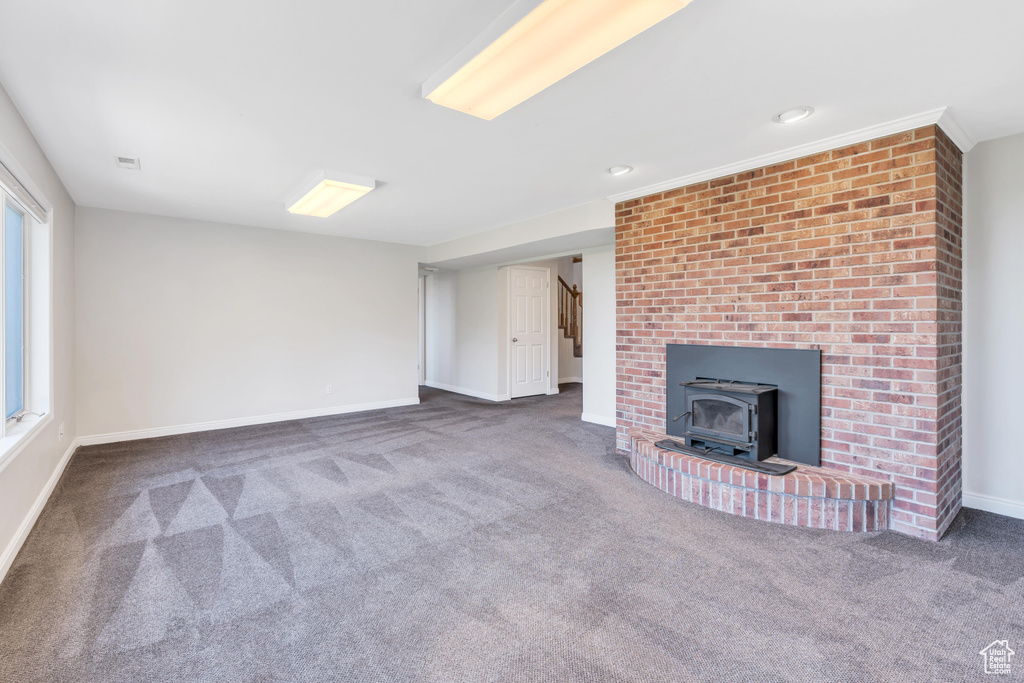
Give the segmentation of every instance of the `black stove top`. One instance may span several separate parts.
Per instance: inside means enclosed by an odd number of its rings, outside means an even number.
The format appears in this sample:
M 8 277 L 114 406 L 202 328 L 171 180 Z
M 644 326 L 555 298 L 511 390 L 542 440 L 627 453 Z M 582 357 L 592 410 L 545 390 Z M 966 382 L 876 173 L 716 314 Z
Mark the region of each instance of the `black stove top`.
M 776 386 L 708 379 L 709 380 L 696 380 L 685 382 L 681 382 L 680 386 L 726 392 L 734 392 L 757 395 L 778 390 Z

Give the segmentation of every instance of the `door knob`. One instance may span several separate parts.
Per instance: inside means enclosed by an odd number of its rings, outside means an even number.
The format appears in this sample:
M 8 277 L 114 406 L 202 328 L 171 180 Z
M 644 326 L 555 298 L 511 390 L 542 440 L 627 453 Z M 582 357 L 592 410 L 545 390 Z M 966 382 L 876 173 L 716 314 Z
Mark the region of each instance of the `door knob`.
M 512 337 L 512 342 L 514 343 L 518 342 L 518 339 L 514 337 L 513 339 Z

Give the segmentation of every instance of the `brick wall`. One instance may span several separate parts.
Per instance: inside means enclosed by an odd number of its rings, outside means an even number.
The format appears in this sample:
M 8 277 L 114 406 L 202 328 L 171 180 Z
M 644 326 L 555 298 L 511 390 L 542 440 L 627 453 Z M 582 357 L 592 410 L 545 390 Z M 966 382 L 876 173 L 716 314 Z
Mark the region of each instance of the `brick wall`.
M 939 128 L 928 127 L 618 204 L 616 211 L 617 372 L 617 447 L 629 449 L 628 429 L 637 426 L 664 430 L 665 346 L 667 342 L 822 349 L 822 466 L 894 482 L 896 493 L 889 526 L 922 538 L 940 538 L 960 507 L 961 227 L 961 154 Z
M 962 432 L 961 401 L 962 373 L 962 153 L 940 130 L 936 138 L 936 195 L 937 361 L 938 399 L 936 466 L 936 528 L 939 534 L 947 528 L 960 508 L 962 480 L 961 472 Z

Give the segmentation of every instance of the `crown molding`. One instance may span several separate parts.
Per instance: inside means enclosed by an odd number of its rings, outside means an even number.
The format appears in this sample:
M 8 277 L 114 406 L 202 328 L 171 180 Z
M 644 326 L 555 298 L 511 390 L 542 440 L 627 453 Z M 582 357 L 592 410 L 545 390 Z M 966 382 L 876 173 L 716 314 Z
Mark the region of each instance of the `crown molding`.
M 937 124 L 956 146 L 960 149 L 962 153 L 967 153 L 978 143 L 953 117 L 948 108 L 944 108 L 943 113 Z
M 691 174 L 674 178 L 617 194 L 608 196 L 609 201 L 621 202 L 744 172 L 848 146 L 930 125 L 938 125 L 964 153 L 976 143 L 952 117 L 945 106 L 924 112 L 781 150 Z

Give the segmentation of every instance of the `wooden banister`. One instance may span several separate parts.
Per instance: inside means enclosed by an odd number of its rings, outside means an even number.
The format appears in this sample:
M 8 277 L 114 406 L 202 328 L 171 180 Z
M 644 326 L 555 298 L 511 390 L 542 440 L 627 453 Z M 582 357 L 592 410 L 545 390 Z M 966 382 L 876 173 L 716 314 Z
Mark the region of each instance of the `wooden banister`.
M 573 349 L 575 357 L 582 357 L 582 292 L 574 285 L 570 286 L 558 275 L 558 300 L 559 304 L 558 313 L 558 325 L 563 331 L 565 337 L 573 339 Z

